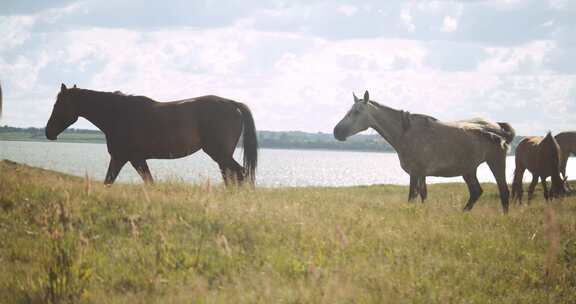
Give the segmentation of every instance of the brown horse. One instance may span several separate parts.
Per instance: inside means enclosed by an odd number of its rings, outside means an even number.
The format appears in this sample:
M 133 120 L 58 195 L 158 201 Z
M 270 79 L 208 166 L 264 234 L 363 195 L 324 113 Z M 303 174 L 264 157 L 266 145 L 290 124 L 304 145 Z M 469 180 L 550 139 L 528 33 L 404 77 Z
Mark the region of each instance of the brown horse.
M 516 165 L 512 187 L 512 197 L 521 203 L 523 194 L 522 180 L 525 170 L 528 169 L 532 174 L 533 178 L 528 190 L 528 201 L 532 198 L 535 187 L 540 179 L 541 181 L 545 198 L 547 199 L 559 196 L 564 193 L 564 182 L 560 176 L 560 165 L 561 153 L 559 145 L 549 131 L 545 137 L 538 136 L 526 137 L 517 145 L 515 156 L 515 163 Z M 553 183 L 549 192 L 548 190 L 546 180 L 550 175 Z
M 561 152 L 560 167 L 560 171 L 562 175 L 563 179 L 566 179 L 566 170 L 567 162 L 571 154 L 576 154 L 576 131 L 569 131 L 567 132 L 563 132 L 556 134 L 555 138 L 558 143 L 560 147 Z
M 51 140 L 55 140 L 59 134 L 76 121 L 80 115 L 95 125 L 105 134 L 108 150 L 111 157 L 104 184 L 111 185 L 126 162 L 130 162 L 139 173 L 145 182 L 152 182 L 152 177 L 146 159 L 171 159 L 185 157 L 201 149 L 209 155 L 219 166 L 226 184 L 241 182 L 247 179 L 253 184 L 257 165 L 257 140 L 254 121 L 249 108 L 244 104 L 216 96 L 211 95 L 170 102 L 158 102 L 143 96 L 135 96 L 75 88 L 68 89 L 63 83 L 46 128 L 46 137 Z M 233 159 L 233 153 L 242 134 L 243 140 L 244 168 Z
M 452 122 L 442 122 L 432 117 L 419 114 L 411 114 L 407 112 L 390 108 L 370 100 L 367 90 L 361 100 L 354 95 L 354 104 L 345 116 L 334 128 L 334 134 L 335 138 L 342 141 L 352 135 L 370 128 L 375 129 L 396 151 L 400 160 L 401 167 L 410 175 L 410 184 L 409 201 L 414 200 L 419 194 L 423 202 L 427 198 L 426 176 L 440 176 L 445 177 L 462 176 L 467 184 L 470 194 L 468 202 L 464 208 L 465 212 L 471 210 L 482 193 L 482 189 L 478 181 L 476 174 L 477 167 L 483 162 L 487 163 L 494 175 L 499 188 L 501 202 L 504 213 L 508 211 L 509 192 L 505 176 L 505 162 L 508 146 L 514 137 L 514 131 L 508 123 L 496 123 L 481 119 L 475 119 Z

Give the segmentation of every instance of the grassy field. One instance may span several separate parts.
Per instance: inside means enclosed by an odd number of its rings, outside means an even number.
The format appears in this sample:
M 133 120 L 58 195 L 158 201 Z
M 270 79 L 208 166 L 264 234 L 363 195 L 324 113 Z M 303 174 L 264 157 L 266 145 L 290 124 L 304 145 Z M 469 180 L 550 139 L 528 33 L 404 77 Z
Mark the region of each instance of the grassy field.
M 226 189 L 208 184 L 198 185 L 170 182 L 150 186 L 119 184 L 107 189 L 100 183 L 3 161 L 0 166 L 0 301 L 4 303 L 354 303 L 576 303 L 576 197 L 544 203 L 540 191 L 530 205 L 513 205 L 508 216 L 502 214 L 494 184 L 484 184 L 485 193 L 471 213 L 460 212 L 468 193 L 463 183 L 429 186 L 429 200 L 424 204 L 406 204 L 407 187 L 381 186 L 338 188 Z

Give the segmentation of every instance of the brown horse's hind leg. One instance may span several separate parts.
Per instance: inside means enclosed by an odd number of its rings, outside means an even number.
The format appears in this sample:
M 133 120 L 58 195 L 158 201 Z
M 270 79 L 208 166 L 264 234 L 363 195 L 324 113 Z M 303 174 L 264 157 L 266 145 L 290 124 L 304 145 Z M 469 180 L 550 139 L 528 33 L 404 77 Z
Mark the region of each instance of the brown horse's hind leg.
M 523 183 L 522 181 L 524 173 L 526 169 L 519 164 L 517 161 L 516 168 L 514 174 L 514 179 L 512 185 L 512 196 L 513 200 L 518 201 L 519 204 L 522 204 L 523 192 Z
M 148 166 L 146 160 L 131 160 L 130 162 L 132 165 L 134 167 L 145 183 L 150 184 L 148 183 L 153 183 L 153 179 Z
M 419 191 L 422 202 L 423 204 L 427 197 L 427 192 L 426 177 L 424 176 L 420 178 L 419 185 Z
M 243 182 L 244 178 L 244 168 L 235 161 L 232 155 L 233 153 L 233 149 L 229 152 L 221 151 L 216 148 L 212 147 L 204 147 L 203 149 L 219 166 L 224 182 L 226 186 L 239 184 Z
M 498 186 L 501 202 L 504 214 L 508 212 L 509 204 L 509 191 L 506 179 L 505 166 L 506 168 L 506 156 L 503 152 L 502 155 L 496 158 L 497 159 L 488 160 L 487 163 L 495 178 Z
M 473 172 L 473 173 L 465 175 L 463 177 L 468 187 L 469 193 L 470 196 L 468 201 L 463 210 L 464 211 L 469 211 L 473 208 L 475 203 L 479 198 L 482 195 L 483 191 L 480 185 L 476 175 L 476 171 Z
M 233 185 L 237 185 L 241 184 L 244 180 L 244 168 L 240 165 L 232 158 L 227 161 L 223 161 L 219 162 L 219 166 L 226 186 Z
M 112 157 L 110 161 L 107 173 L 105 179 L 104 184 L 109 186 L 113 184 L 123 166 L 125 165 L 126 161 L 127 160 L 119 160 L 113 157 Z
M 540 178 L 543 189 L 544 196 L 547 201 L 548 199 L 549 201 L 550 197 L 549 193 L 550 194 L 548 190 L 546 179 L 546 177 L 542 176 Z
M 533 177 L 528 189 L 528 201 L 529 201 L 533 198 L 533 194 L 536 186 L 538 182 L 539 177 L 537 175 L 533 175 Z

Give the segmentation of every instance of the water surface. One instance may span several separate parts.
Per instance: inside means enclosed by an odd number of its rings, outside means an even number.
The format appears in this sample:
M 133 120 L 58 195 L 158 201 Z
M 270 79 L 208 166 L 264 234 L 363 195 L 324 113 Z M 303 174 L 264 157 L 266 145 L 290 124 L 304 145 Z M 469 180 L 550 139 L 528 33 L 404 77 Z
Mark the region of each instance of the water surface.
M 257 185 L 273 187 L 288 186 L 342 186 L 384 184 L 392 184 L 405 185 L 409 184 L 409 176 L 401 169 L 397 155 L 392 153 L 308 150 L 260 149 Z M 45 142 L 0 141 L 0 159 L 7 159 L 35 166 L 81 176 L 87 175 L 97 180 L 103 180 L 108 166 L 109 158 L 105 144 Z M 221 183 L 219 168 L 207 155 L 200 151 L 195 154 L 184 158 L 172 160 L 149 160 L 149 166 L 154 177 L 161 180 L 176 179 L 197 183 L 209 179 L 215 183 Z M 140 177 L 128 163 L 120 173 L 119 180 L 126 182 L 140 182 Z M 494 182 L 493 176 L 485 163 L 478 168 L 478 177 L 481 182 Z M 448 178 L 427 177 L 427 181 L 432 183 L 443 182 L 462 182 L 462 177 Z M 507 180 L 511 183 L 514 167 L 514 158 L 510 155 L 507 159 Z M 567 175 L 576 178 L 576 161 L 572 159 L 568 162 Z M 235 157 L 241 164 L 242 149 L 237 149 Z M 531 175 L 527 172 L 524 178 L 527 182 L 531 179 Z

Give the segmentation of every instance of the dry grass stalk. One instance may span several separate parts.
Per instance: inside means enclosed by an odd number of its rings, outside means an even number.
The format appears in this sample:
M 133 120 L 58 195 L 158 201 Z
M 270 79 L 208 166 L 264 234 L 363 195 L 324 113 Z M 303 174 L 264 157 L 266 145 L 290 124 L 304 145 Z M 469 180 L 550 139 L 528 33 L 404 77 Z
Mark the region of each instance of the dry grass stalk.
M 556 219 L 556 215 L 554 209 L 548 205 L 545 210 L 545 217 L 544 221 L 545 229 L 545 235 L 549 242 L 548 248 L 545 256 L 544 269 L 547 276 L 553 275 L 554 266 L 556 258 L 560 250 L 560 233 L 559 226 Z
M 131 234 L 133 237 L 137 237 L 140 235 L 138 227 L 136 223 L 137 219 L 138 219 L 137 216 L 129 216 L 128 219 L 131 229 Z
M 145 200 L 148 204 L 149 202 L 150 204 L 151 200 L 149 196 L 148 192 L 145 185 L 143 184 L 141 188 L 144 195 Z
M 340 225 L 336 225 L 336 234 L 340 244 L 342 248 L 344 248 L 348 246 L 349 242 L 347 237 Z
M 92 188 L 91 183 L 91 179 L 86 171 L 84 180 L 85 182 L 85 188 L 84 186 L 85 193 L 88 197 L 91 193 Z
M 70 195 L 66 190 L 65 192 L 65 201 L 60 200 L 58 201 L 59 215 L 59 220 L 63 228 L 64 232 L 67 232 L 71 230 L 70 216 L 69 215 L 67 210 L 67 206 L 69 206 L 70 199 Z
M 217 243 L 222 249 L 226 255 L 226 256 L 230 257 L 232 256 L 232 252 L 227 239 L 225 235 L 223 235 L 223 234 L 219 236 L 216 241 Z

